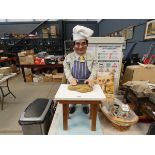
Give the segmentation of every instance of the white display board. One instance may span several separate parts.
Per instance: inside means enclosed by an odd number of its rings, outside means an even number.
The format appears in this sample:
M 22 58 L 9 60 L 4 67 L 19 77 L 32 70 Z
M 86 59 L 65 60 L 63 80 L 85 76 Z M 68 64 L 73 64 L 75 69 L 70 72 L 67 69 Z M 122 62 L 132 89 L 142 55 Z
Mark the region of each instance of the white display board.
M 126 38 L 122 37 L 92 37 L 87 41 L 89 41 L 88 52 L 89 52 L 96 57 L 98 68 L 98 72 L 109 72 L 114 71 L 115 91 L 115 93 L 116 93 L 118 89 L 120 76 L 122 60 L 123 55 L 122 51 L 124 40 Z

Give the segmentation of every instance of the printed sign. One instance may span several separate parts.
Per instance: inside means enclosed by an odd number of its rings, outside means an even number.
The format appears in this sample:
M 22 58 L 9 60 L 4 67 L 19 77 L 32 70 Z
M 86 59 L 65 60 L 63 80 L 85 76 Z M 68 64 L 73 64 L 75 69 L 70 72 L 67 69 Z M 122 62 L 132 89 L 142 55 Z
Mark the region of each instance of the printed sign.
M 115 88 L 115 93 L 118 90 L 120 74 L 121 69 L 122 57 L 122 44 L 91 44 L 91 49 L 94 49 L 96 51 L 96 55 L 95 53 L 97 59 L 98 65 L 98 72 L 112 72 L 112 71 L 114 72 Z

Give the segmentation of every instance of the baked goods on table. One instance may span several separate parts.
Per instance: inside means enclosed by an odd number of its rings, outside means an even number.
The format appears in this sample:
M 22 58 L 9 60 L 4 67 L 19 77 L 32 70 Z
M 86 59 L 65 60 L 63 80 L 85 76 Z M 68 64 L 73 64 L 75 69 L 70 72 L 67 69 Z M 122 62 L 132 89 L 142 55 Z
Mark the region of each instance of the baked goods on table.
M 91 87 L 87 84 L 79 84 L 74 86 L 70 85 L 69 84 L 68 89 L 73 91 L 77 91 L 83 93 L 85 93 L 93 91 L 93 88 Z

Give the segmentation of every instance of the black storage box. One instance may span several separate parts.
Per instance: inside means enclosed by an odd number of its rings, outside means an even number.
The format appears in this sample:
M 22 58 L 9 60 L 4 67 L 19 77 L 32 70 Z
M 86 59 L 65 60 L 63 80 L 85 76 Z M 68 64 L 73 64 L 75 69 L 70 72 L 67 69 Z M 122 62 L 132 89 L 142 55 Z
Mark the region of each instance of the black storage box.
M 30 104 L 29 105 L 21 115 L 19 122 L 19 123 L 22 127 L 23 134 L 26 135 L 47 135 L 53 118 L 55 111 L 55 106 L 53 100 L 46 99 L 42 98 L 38 98 L 40 99 L 37 99 Z

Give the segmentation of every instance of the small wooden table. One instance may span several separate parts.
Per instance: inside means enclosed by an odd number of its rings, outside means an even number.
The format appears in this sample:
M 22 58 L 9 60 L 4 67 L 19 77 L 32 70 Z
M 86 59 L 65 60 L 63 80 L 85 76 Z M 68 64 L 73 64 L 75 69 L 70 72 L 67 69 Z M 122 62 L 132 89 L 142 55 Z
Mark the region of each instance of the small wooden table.
M 102 101 L 106 99 L 106 98 L 102 90 L 99 85 L 95 85 L 92 92 L 85 93 L 75 92 L 77 91 L 72 91 L 68 90 L 68 88 L 69 84 L 61 84 L 55 96 L 55 100 L 59 102 L 59 104 L 62 104 L 63 106 L 63 128 L 64 130 L 68 130 L 68 122 L 69 108 L 69 104 L 90 104 L 90 117 L 92 120 L 91 125 L 91 129 L 92 131 L 96 131 L 96 124 L 97 112 L 99 105 L 101 102 Z

